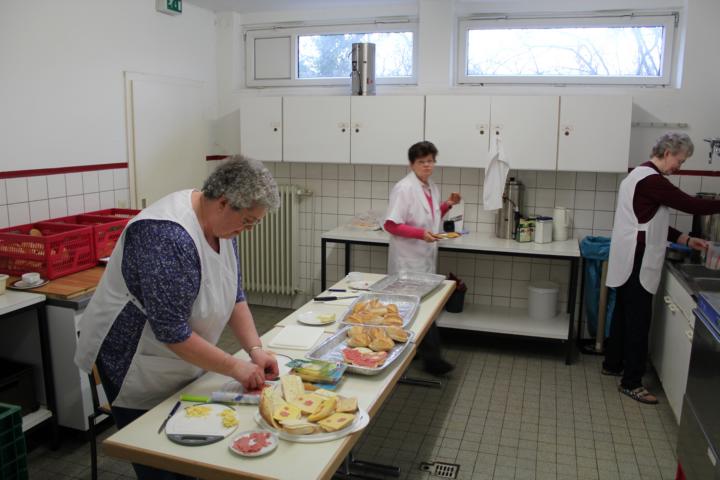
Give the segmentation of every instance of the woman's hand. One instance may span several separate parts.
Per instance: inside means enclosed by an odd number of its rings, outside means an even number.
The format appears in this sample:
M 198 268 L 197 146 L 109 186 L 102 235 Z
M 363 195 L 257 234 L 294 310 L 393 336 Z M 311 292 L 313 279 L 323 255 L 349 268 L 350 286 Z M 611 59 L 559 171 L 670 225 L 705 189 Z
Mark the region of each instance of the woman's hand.
M 274 380 L 279 376 L 279 370 L 276 358 L 273 354 L 262 349 L 255 349 L 250 354 L 253 363 L 262 368 L 267 379 Z
M 452 192 L 448 198 L 447 203 L 449 206 L 453 206 L 461 202 L 461 197 L 459 193 L 457 192 Z
M 429 231 L 425 231 L 423 238 L 424 241 L 430 243 L 436 242 L 438 239 L 438 238 L 434 236 L 434 234 Z
M 254 363 L 238 360 L 233 369 L 231 375 L 234 379 L 241 383 L 246 390 L 254 390 L 263 386 L 265 381 L 265 375 L 262 367 Z
M 689 239 L 688 246 L 693 249 L 696 250 L 703 251 L 707 249 L 708 247 L 708 242 L 705 240 L 700 238 L 690 237 Z

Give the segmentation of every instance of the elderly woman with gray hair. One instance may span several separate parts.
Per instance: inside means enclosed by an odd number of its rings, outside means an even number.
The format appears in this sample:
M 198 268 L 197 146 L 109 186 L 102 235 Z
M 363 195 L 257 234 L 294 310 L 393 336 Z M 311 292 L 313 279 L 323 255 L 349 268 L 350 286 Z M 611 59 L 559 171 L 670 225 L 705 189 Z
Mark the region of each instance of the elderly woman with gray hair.
M 642 403 L 655 404 L 658 400 L 642 384 L 648 349 L 648 336 L 652 313 L 652 298 L 658 287 L 668 241 L 684 244 L 699 251 L 708 248 L 705 240 L 691 237 L 669 226 L 669 208 L 692 214 L 709 214 L 720 213 L 720 201 L 696 198 L 687 194 L 672 184 L 665 176 L 677 173 L 687 158 L 693 154 L 694 146 L 688 135 L 679 133 L 667 133 L 659 138 L 652 150 L 650 160 L 633 169 L 622 182 L 619 188 L 612 234 L 606 286 L 617 288 L 617 298 L 602 370 L 602 374 L 623 377 L 618 388 L 620 392 Z
M 247 389 L 260 388 L 266 380 L 279 375 L 275 357 L 263 349 L 244 295 L 235 238 L 241 232 L 252 229 L 267 213 L 279 205 L 277 186 L 269 171 L 259 162 L 236 157 L 219 166 L 207 179 L 201 191 L 188 190 L 172 193 L 149 206 L 129 223 L 113 252 L 101 282 L 83 316 L 75 363 L 87 373 L 96 365 L 113 410 L 115 422 L 121 428 L 188 384 L 205 371 L 213 371 L 237 380 Z M 215 346 L 227 323 L 249 356 L 249 361 L 234 357 Z M 170 473 L 134 464 L 138 478 L 183 478 Z

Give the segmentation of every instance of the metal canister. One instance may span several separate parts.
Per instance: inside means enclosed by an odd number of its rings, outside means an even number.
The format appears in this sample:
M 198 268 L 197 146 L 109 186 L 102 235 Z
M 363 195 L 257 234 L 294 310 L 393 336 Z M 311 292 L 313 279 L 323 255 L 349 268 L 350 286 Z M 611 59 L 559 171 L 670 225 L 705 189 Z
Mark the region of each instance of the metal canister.
M 522 205 L 524 185 L 513 177 L 510 177 L 506 183 L 503 195 L 503 207 L 497 211 L 495 233 L 498 238 L 512 239 L 516 238 L 517 223 L 520 217 L 520 209 Z
M 691 235 L 713 241 L 720 241 L 720 214 L 715 214 L 711 215 L 693 215 Z M 702 192 L 698 192 L 695 197 L 706 199 L 716 199 L 717 197 L 716 193 Z
M 351 78 L 352 95 L 375 95 L 375 43 L 352 43 L 351 59 L 352 63 Z

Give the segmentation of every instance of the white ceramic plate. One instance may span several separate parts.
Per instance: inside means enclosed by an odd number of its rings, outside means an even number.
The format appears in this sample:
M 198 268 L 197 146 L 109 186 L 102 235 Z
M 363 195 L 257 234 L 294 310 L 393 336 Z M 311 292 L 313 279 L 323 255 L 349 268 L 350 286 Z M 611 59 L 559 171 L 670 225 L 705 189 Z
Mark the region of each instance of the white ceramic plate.
M 317 326 L 321 326 L 328 325 L 334 323 L 337 319 L 337 314 L 329 312 L 328 313 L 336 315 L 334 319 L 329 321 L 323 321 L 318 318 L 323 313 L 312 311 L 308 311 L 302 313 L 297 316 L 297 321 L 303 324 Z
M 282 430 L 278 430 L 267 424 L 258 411 L 256 413 L 254 419 L 259 426 L 264 429 L 275 433 L 279 438 L 293 442 L 302 443 L 321 443 L 342 438 L 366 427 L 369 423 L 370 418 L 368 413 L 362 409 L 358 409 L 354 421 L 344 429 L 334 432 L 319 433 L 307 435 L 294 435 Z
M 229 445 L 228 446 L 230 450 L 239 455 L 246 457 L 256 457 L 265 455 L 273 451 L 277 448 L 279 441 L 276 434 L 267 430 L 247 430 L 233 437 Z M 268 441 L 269 445 L 262 448 L 257 452 L 252 453 L 250 452 L 244 452 L 235 446 L 236 442 L 244 437 L 248 437 L 254 433 L 261 433 L 269 435 Z
M 37 283 L 31 284 L 27 284 L 22 280 L 18 280 L 9 287 L 20 290 L 24 290 L 36 288 L 46 285 L 50 281 L 46 279 L 41 279 L 41 281 Z

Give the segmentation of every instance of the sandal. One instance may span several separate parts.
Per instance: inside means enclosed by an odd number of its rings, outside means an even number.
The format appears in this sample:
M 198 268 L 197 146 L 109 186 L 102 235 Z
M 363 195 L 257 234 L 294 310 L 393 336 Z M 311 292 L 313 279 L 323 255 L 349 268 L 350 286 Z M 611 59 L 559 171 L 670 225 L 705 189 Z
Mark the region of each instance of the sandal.
M 602 375 L 611 376 L 620 377 L 624 374 L 623 373 L 622 371 L 614 371 L 603 368 L 602 367 L 601 373 Z
M 618 391 L 623 394 L 628 396 L 633 399 L 641 403 L 648 404 L 658 404 L 657 398 L 649 392 L 647 390 L 645 387 L 641 386 L 634 389 L 625 388 L 620 385 L 618 387 Z

